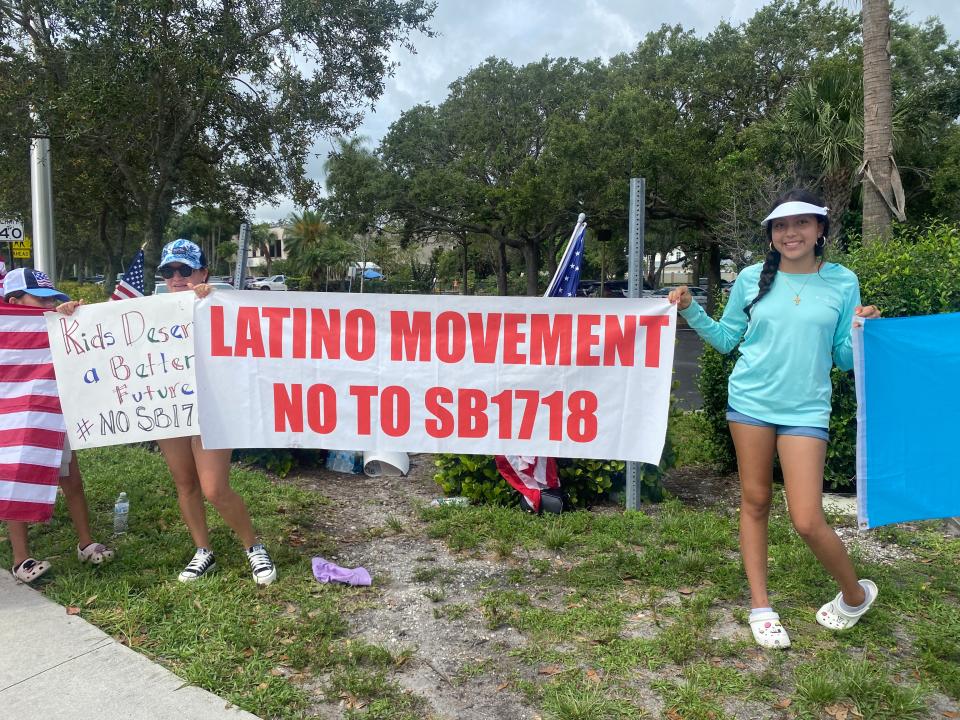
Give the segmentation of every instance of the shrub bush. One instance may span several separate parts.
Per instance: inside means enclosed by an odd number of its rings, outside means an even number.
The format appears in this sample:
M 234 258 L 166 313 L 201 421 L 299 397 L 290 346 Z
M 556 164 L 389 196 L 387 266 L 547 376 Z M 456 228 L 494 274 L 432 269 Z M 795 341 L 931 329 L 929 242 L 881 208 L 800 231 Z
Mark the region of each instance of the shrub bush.
M 898 228 L 890 241 L 860 247 L 855 241 L 850 252 L 845 255 L 832 255 L 828 260 L 843 264 L 859 276 L 863 303 L 877 305 L 885 317 L 913 316 L 960 311 L 960 226 L 937 221 L 924 228 Z M 832 488 L 851 490 L 855 484 L 856 426 L 856 401 L 853 374 L 833 369 L 832 374 L 833 395 L 830 433 L 825 472 L 825 483 Z M 724 416 L 727 399 L 727 380 L 735 362 L 736 350 L 725 358 L 708 346 L 701 355 L 699 384 L 718 464 L 727 469 L 735 468 L 735 458 Z
M 57 289 L 66 294 L 73 300 L 82 300 L 88 304 L 106 301 L 113 289 L 113 285 L 107 290 L 103 285 L 90 283 L 83 283 L 72 281 L 62 281 L 57 284 Z
M 238 449 L 234 451 L 233 459 L 248 465 L 262 468 L 282 478 L 286 477 L 295 467 L 318 467 L 323 465 L 327 454 L 327 450 L 307 449 L 267 448 L 269 449 Z
M 434 478 L 446 495 L 468 497 L 473 504 L 518 505 L 520 496 L 501 476 L 492 456 L 474 455 L 443 454 L 437 456 L 435 463 L 438 471 Z M 583 508 L 600 499 L 607 497 L 612 490 L 622 490 L 625 485 L 625 462 L 617 460 L 585 459 L 558 459 L 558 478 L 562 489 L 568 494 L 572 507 Z M 662 476 L 673 464 L 675 456 L 668 436 L 660 466 L 641 464 L 641 499 L 657 502 L 663 499 Z

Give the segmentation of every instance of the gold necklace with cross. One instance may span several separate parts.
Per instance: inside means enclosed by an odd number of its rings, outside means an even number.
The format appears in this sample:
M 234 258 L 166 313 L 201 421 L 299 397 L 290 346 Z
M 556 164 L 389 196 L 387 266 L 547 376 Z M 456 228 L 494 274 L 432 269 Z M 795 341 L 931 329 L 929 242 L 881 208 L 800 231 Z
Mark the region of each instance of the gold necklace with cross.
M 798 306 L 801 302 L 801 298 L 800 296 L 813 274 L 808 274 L 804 282 L 798 290 L 796 288 L 793 283 L 789 280 L 788 275 L 790 274 L 782 272 L 778 273 L 784 278 L 790 288 L 794 293 L 793 302 Z

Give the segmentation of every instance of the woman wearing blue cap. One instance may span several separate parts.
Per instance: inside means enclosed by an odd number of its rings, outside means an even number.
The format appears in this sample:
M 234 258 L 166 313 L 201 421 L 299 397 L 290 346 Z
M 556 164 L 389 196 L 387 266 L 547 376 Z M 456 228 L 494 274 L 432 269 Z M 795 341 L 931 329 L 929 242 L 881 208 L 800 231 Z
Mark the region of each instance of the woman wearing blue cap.
M 686 287 L 677 288 L 668 295 L 692 329 L 723 354 L 739 346 L 740 356 L 729 379 L 727 419 L 736 451 L 741 487 L 740 546 L 751 595 L 750 625 L 757 644 L 767 648 L 788 648 L 790 639 L 769 602 L 767 587 L 768 531 L 774 453 L 780 458 L 789 510 L 794 527 L 840 587 L 840 593 L 815 614 L 819 624 L 837 630 L 852 627 L 877 599 L 877 587 L 871 580 L 859 580 L 841 540 L 827 524 L 822 511 L 822 485 L 829 426 L 832 366 L 849 371 L 853 365 L 851 331 L 855 318 L 873 318 L 881 315 L 875 306 L 861 306 L 858 280 L 854 273 L 838 264 L 823 261 L 824 246 L 829 227 L 828 210 L 819 198 L 804 190 L 792 190 L 779 198 L 763 222 L 770 246 L 764 262 L 744 269 L 737 277 L 720 322 L 712 320 L 694 300 Z
M 158 444 L 175 482 L 180 510 L 197 548 L 193 557 L 177 578 L 184 583 L 195 580 L 215 569 L 215 557 L 210 547 L 204 497 L 210 502 L 237 535 L 244 546 L 254 579 L 259 585 L 268 585 L 277 578 L 277 570 L 263 544 L 258 542 L 248 510 L 243 500 L 231 487 L 229 481 L 231 450 L 203 448 L 200 436 L 159 440 Z M 194 291 L 198 297 L 206 297 L 213 289 L 207 284 L 208 274 L 206 259 L 200 248 L 189 240 L 179 239 L 167 244 L 163 249 L 158 269 L 170 292 Z
M 89 511 L 76 455 L 65 442 L 62 454 L 59 482 L 79 541 L 76 548 L 78 561 L 98 565 L 111 561 L 114 557 L 114 551 L 92 539 L 89 518 Z M 5 301 L 11 304 L 62 311 L 70 314 L 80 302 L 70 300 L 68 296 L 55 288 L 53 283 L 45 273 L 27 268 L 16 268 L 5 276 L 3 292 Z M 11 572 L 18 582 L 31 583 L 45 574 L 52 567 L 48 561 L 34 559 L 30 554 L 28 540 L 28 526 L 26 522 L 7 521 L 8 533 L 13 553 L 13 566 Z

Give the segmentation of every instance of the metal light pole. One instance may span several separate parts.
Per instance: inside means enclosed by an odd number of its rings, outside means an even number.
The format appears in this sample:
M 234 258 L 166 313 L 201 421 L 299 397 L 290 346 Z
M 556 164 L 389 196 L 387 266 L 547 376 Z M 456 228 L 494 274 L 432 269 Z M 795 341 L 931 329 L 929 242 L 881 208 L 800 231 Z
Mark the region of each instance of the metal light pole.
M 240 290 L 244 289 L 247 266 L 247 254 L 249 249 L 251 232 L 249 223 L 241 224 L 239 235 L 236 266 L 234 276 L 234 288 Z
M 630 182 L 629 208 L 628 283 L 628 298 L 641 298 L 643 286 L 643 267 L 645 228 L 645 178 L 632 178 Z M 636 510 L 640 508 L 641 493 L 640 482 L 640 462 L 626 462 L 626 508 Z
M 31 180 L 32 202 L 32 223 L 34 250 L 34 267 L 44 272 L 56 281 L 56 264 L 51 179 L 51 163 L 49 141 L 49 136 L 44 132 L 33 137 L 31 141 Z

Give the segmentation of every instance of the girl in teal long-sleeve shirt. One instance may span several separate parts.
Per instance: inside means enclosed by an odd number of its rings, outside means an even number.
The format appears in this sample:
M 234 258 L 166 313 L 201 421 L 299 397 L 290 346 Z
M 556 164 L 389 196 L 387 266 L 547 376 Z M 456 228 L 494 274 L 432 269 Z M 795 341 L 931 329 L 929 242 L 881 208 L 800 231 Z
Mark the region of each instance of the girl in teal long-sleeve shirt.
M 756 642 L 763 647 L 789 647 L 790 639 L 770 604 L 767 591 L 768 531 L 774 453 L 779 455 L 792 524 L 840 588 L 840 593 L 817 612 L 816 621 L 830 629 L 845 629 L 855 624 L 877 597 L 877 586 L 870 580 L 859 580 L 842 542 L 826 522 L 822 509 L 822 485 L 829 424 L 831 387 L 830 372 L 833 365 L 845 370 L 852 369 L 851 329 L 856 317 L 879 317 L 875 306 L 861 307 L 858 280 L 850 270 L 822 259 L 829 222 L 827 210 L 816 196 L 803 190 L 793 190 L 778 199 L 764 222 L 770 245 L 764 264 L 746 268 L 738 275 L 720 322 L 712 320 L 682 286 L 668 296 L 692 329 L 723 354 L 739 346 L 740 356 L 729 379 L 727 418 L 736 451 L 741 485 L 740 546 L 751 594 L 750 625 Z

